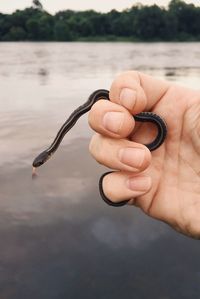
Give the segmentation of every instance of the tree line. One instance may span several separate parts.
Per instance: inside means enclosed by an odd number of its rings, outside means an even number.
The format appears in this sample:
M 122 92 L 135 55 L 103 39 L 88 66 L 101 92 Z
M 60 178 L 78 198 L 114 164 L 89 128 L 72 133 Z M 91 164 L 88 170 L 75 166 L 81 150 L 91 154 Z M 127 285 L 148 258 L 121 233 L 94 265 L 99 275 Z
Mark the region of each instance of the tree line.
M 100 13 L 93 10 L 82 11 L 64 10 L 52 15 L 45 10 L 39 0 L 33 0 L 32 6 L 23 10 L 17 10 L 11 14 L 6 14 L 0 13 L 0 41 L 69 41 L 92 40 L 122 40 L 145 41 L 187 41 L 200 40 L 200 8 L 192 4 L 187 4 L 183 1 L 179 0 L 172 0 L 166 8 L 155 5 L 150 6 L 146 6 L 139 4 L 133 6 L 129 9 L 124 10 L 120 12 L 114 9 L 107 13 Z

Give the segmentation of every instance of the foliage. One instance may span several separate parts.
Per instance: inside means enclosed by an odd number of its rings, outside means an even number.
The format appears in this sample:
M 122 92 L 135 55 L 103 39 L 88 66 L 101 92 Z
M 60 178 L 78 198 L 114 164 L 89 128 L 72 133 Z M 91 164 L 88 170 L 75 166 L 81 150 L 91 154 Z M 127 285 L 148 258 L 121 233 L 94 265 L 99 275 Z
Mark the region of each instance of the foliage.
M 113 10 L 107 13 L 100 13 L 93 10 L 83 11 L 64 10 L 52 15 L 45 11 L 40 0 L 33 0 L 33 6 L 22 10 L 18 10 L 11 14 L 4 14 L 0 13 L 0 41 L 62 41 L 85 40 L 112 40 L 163 41 L 186 40 L 200 40 L 200 7 L 196 7 L 192 4 L 187 4 L 183 1 L 179 0 L 172 0 L 167 9 L 156 5 L 148 6 L 144 6 L 140 4 L 135 5 L 131 8 L 120 12 Z

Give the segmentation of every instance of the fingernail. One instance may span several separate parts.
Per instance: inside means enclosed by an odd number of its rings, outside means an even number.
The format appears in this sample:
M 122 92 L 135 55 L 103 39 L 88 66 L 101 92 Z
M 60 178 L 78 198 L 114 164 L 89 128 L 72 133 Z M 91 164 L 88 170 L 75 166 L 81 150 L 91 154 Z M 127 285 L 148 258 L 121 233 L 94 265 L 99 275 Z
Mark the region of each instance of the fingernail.
M 103 120 L 103 124 L 106 129 L 112 132 L 118 134 L 123 124 L 124 118 L 124 114 L 120 112 L 107 112 L 104 116 Z
M 126 182 L 128 189 L 132 190 L 133 191 L 143 191 L 143 192 L 147 191 L 151 188 L 152 182 L 151 177 L 143 176 L 139 177 L 135 177 L 129 178 Z
M 145 157 L 145 151 L 144 149 L 134 148 L 127 148 L 123 149 L 120 149 L 119 154 L 119 158 L 121 162 L 129 166 L 136 168 L 140 168 L 142 165 L 144 161 Z
M 120 104 L 121 104 L 126 108 L 130 110 L 132 110 L 135 104 L 136 100 L 136 91 L 133 90 L 128 88 L 124 88 L 124 90 L 123 88 L 120 94 Z

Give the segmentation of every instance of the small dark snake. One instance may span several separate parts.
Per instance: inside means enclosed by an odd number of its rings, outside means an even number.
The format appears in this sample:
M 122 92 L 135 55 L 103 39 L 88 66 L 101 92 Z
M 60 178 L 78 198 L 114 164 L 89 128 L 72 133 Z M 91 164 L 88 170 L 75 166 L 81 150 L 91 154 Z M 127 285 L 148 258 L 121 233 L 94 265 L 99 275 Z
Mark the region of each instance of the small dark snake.
M 46 162 L 55 152 L 58 148 L 62 140 L 66 134 L 75 124 L 80 117 L 84 114 L 90 110 L 94 103 L 101 99 L 109 100 L 109 91 L 102 89 L 100 89 L 95 91 L 91 94 L 86 102 L 75 110 L 72 113 L 66 121 L 62 126 L 58 132 L 52 144 L 44 151 L 37 156 L 33 162 L 33 176 L 35 176 L 35 170 L 40 166 Z M 159 116 L 151 112 L 142 112 L 133 116 L 135 121 L 144 122 L 150 122 L 156 125 L 158 133 L 155 139 L 150 143 L 144 145 L 151 151 L 156 150 L 164 141 L 167 134 L 167 127 L 163 119 Z M 99 189 L 102 199 L 109 205 L 117 207 L 122 206 L 127 204 L 128 200 L 116 203 L 114 203 L 105 196 L 103 189 L 103 177 L 111 172 L 106 172 L 108 173 L 103 174 L 99 181 Z

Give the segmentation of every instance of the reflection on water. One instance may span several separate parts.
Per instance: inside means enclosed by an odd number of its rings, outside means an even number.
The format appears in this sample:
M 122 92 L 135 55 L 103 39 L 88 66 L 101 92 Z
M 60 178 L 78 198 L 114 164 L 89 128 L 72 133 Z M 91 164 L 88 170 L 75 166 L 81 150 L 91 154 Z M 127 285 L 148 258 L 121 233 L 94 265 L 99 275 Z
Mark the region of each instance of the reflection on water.
M 47 299 L 102 298 L 106 299 L 131 298 L 198 298 L 200 290 L 199 242 L 189 239 L 174 232 L 169 227 L 142 214 L 138 209 L 131 207 L 116 209 L 106 206 L 98 194 L 98 178 L 105 169 L 95 163 L 89 155 L 88 150 L 89 139 L 92 133 L 87 124 L 86 116 L 73 128 L 52 160 L 40 169 L 38 180 L 31 181 L 31 163 L 36 154 L 49 145 L 57 130 L 72 110 L 82 103 L 92 91 L 98 88 L 108 88 L 114 76 L 121 71 L 134 68 L 169 80 L 178 81 L 195 88 L 199 88 L 200 64 L 200 48 L 198 43 L 184 44 L 160 43 L 156 44 L 90 43 L 28 43 L 22 44 L 6 43 L 0 45 L 0 70 L 1 92 L 0 102 L 1 116 L 0 121 L 1 155 L 0 192 L 0 299 Z

